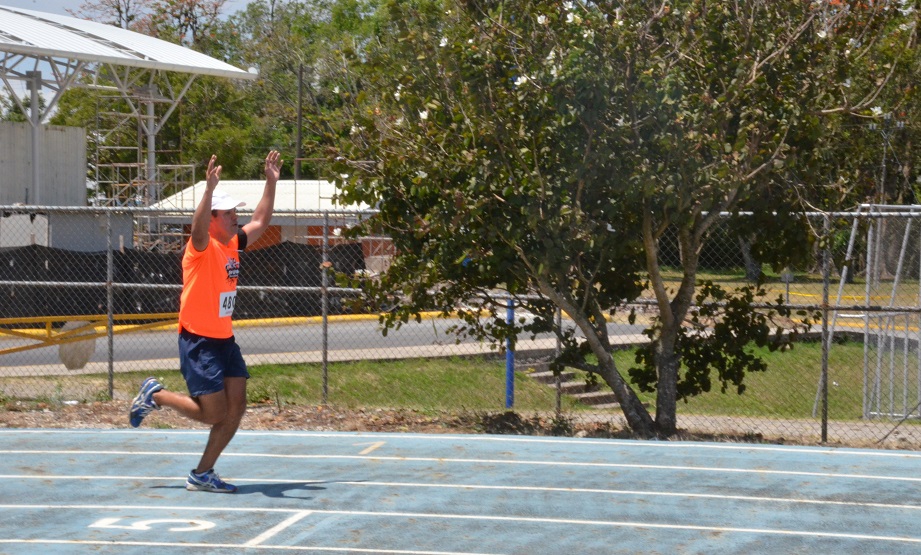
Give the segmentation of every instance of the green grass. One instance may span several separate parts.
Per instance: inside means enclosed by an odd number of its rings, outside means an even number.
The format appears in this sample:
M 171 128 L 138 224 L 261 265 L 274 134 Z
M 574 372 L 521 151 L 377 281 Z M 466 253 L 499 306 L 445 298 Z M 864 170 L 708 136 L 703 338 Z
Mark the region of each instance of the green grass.
M 754 349 L 767 363 L 768 371 L 748 373 L 744 378 L 745 392 L 740 396 L 730 384 L 726 393 L 720 392 L 720 384 L 714 380 L 711 391 L 684 401 L 679 401 L 678 410 L 680 414 L 719 415 L 778 418 L 812 418 L 814 406 L 819 412 L 821 405 L 815 405 L 821 371 L 821 342 L 803 342 L 795 344 L 791 351 L 771 353 L 765 349 Z M 828 408 L 829 418 L 840 420 L 857 420 L 863 417 L 863 344 L 852 341 L 834 344 L 829 355 L 829 379 Z M 634 363 L 632 352 L 617 352 L 615 359 L 623 373 Z M 640 398 L 652 404 L 655 400 L 655 393 L 641 393 Z
M 491 410 L 505 408 L 505 376 L 504 361 L 493 358 L 455 358 L 450 358 L 336 363 L 328 365 L 328 404 L 351 408 L 401 408 L 451 410 Z M 322 402 L 322 367 L 317 364 L 269 365 L 250 368 L 252 377 L 249 396 L 251 402 L 278 402 L 296 404 L 318 404 Z M 553 390 L 517 372 L 515 382 L 515 408 L 525 410 L 545 410 L 552 408 Z M 571 400 L 566 400 L 565 408 L 572 408 L 576 404 Z
M 353 409 L 401 408 L 425 411 L 492 411 L 505 409 L 505 360 L 494 357 L 450 358 L 330 363 L 328 367 L 328 403 L 333 406 Z M 781 353 L 759 352 L 769 366 L 766 372 L 749 374 L 745 377 L 746 391 L 741 396 L 731 389 L 726 393 L 719 392 L 719 383 L 714 383 L 712 391 L 679 403 L 679 414 L 720 415 L 775 418 L 812 418 L 821 367 L 821 348 L 818 342 L 797 343 L 792 351 Z M 272 365 L 251 366 L 248 394 L 250 404 L 318 405 L 323 402 L 323 378 L 320 364 Z M 862 416 L 863 372 L 863 344 L 856 342 L 846 342 L 833 345 L 829 363 L 829 418 L 836 420 L 859 420 Z M 28 399 L 56 404 L 67 399 L 90 401 L 100 399 L 108 387 L 105 375 L 75 375 L 67 377 L 0 378 L 0 398 L 8 403 L 16 399 Z M 555 390 L 528 377 L 526 372 L 518 371 L 515 380 L 515 411 L 554 411 L 556 399 Z M 142 378 L 152 374 L 146 372 L 115 375 L 116 398 L 131 398 Z M 152 372 L 171 390 L 185 391 L 184 381 L 177 371 Z M 624 376 L 633 362 L 632 351 L 620 351 L 614 354 L 619 369 Z M 576 401 L 574 397 L 563 395 L 563 411 L 578 413 L 592 408 Z M 654 411 L 655 393 L 641 393 L 640 398 Z
M 505 359 L 493 357 L 454 357 L 449 358 L 329 363 L 327 372 L 328 404 L 345 408 L 405 408 L 418 410 L 457 411 L 505 410 Z M 321 364 L 270 364 L 249 366 L 251 378 L 247 386 L 248 402 L 252 404 L 317 405 L 323 403 L 323 380 Z M 45 403 L 50 395 L 41 391 L 53 392 L 53 397 L 89 402 L 106 396 L 108 378 L 104 375 L 75 375 L 66 377 L 0 378 L 0 400 L 8 402 L 25 399 Z M 516 410 L 553 410 L 555 406 L 555 390 L 530 378 L 523 372 L 517 372 L 515 378 L 514 405 Z M 118 373 L 113 379 L 117 398 L 131 398 L 144 377 L 154 375 L 168 389 L 185 392 L 186 387 L 180 372 L 171 370 Z M 562 405 L 563 410 L 577 410 L 580 405 L 571 398 L 563 398 Z
M 375 362 L 333 363 L 328 367 L 328 401 L 331 405 L 352 408 L 403 408 L 448 410 L 493 410 L 505 408 L 505 372 L 503 360 L 494 358 L 456 358 L 415 359 Z M 740 396 L 732 389 L 723 394 L 716 383 L 710 392 L 679 403 L 679 412 L 685 414 L 716 415 L 741 415 L 759 417 L 811 418 L 821 367 L 821 346 L 818 342 L 798 343 L 792 351 L 781 353 L 758 350 L 768 365 L 768 372 L 748 374 L 745 379 L 747 390 Z M 252 403 L 318 404 L 322 402 L 322 374 L 319 364 L 269 365 L 252 367 L 249 396 Z M 862 413 L 863 347 L 859 342 L 835 344 L 830 356 L 829 413 L 833 419 L 860 419 Z M 555 391 L 518 372 L 515 383 L 515 410 L 552 410 L 555 405 Z M 632 351 L 618 351 L 615 358 L 623 375 L 633 362 Z M 564 410 L 576 412 L 592 408 L 564 395 Z M 655 393 L 641 393 L 639 397 L 651 407 L 655 405 Z

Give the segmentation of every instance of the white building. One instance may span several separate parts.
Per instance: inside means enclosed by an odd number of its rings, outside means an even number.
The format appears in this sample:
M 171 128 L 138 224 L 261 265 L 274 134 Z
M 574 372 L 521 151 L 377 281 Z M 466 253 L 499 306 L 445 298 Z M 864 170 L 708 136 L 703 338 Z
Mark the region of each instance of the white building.
M 274 212 L 270 226 L 259 240 L 249 249 L 259 249 L 285 242 L 320 245 L 326 240 L 332 247 L 345 241 L 341 236 L 344 230 L 357 224 L 371 215 L 371 207 L 365 204 L 353 205 L 342 205 L 337 198 L 338 191 L 334 183 L 323 180 L 303 180 L 279 180 L 276 185 Z M 200 181 L 193 186 L 172 195 L 150 207 L 158 211 L 182 210 L 182 214 L 158 216 L 159 223 L 184 225 L 183 234 L 189 236 L 191 213 L 196 208 L 205 188 L 205 181 Z M 217 188 L 246 204 L 238 210 L 240 226 L 248 222 L 263 193 L 265 180 L 221 180 Z M 366 238 L 360 240 L 367 270 L 378 272 L 385 269 L 392 254 L 392 244 L 388 238 Z

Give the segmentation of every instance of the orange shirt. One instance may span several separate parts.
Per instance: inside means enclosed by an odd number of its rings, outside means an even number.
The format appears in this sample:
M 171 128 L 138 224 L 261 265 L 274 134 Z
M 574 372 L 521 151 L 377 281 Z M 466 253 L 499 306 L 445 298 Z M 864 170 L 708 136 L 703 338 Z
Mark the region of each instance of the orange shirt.
M 187 244 L 182 260 L 183 278 L 183 288 L 180 301 L 179 322 L 180 328 L 201 336 L 218 339 L 225 339 L 233 336 L 231 318 L 235 303 L 237 282 L 240 268 L 239 257 L 239 234 L 225 246 L 214 238 L 209 238 L 209 245 L 201 252 L 196 251 L 190 240 Z

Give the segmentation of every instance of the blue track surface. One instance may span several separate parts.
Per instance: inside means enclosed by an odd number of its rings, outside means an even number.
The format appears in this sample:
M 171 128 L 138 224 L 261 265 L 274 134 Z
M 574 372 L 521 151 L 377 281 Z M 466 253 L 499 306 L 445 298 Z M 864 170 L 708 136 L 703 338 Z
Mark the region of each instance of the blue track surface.
M 234 495 L 185 491 L 184 477 L 199 458 L 206 432 L 149 430 L 0 430 L 0 553 L 248 553 L 491 554 L 738 553 L 921 553 L 919 453 L 913 452 L 704 443 L 650 442 L 509 436 L 283 432 L 238 432 L 216 469 L 240 490 Z

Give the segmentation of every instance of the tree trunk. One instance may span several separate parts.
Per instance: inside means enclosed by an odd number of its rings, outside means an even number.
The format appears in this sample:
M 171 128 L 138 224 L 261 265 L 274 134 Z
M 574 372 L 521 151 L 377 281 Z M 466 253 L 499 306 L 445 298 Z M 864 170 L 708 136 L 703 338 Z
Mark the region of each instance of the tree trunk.
M 681 327 L 693 303 L 699 255 L 704 229 L 693 231 L 688 228 L 682 228 L 678 234 L 683 273 L 681 284 L 670 300 L 657 260 L 651 260 L 649 265 L 659 306 L 661 326 L 658 337 L 654 341 L 654 362 L 657 372 L 657 401 L 655 413 L 655 429 L 658 436 L 664 438 L 675 434 L 677 430 L 677 383 L 681 360 L 676 348 Z
M 618 371 L 611 355 L 611 348 L 607 333 L 607 327 L 603 316 L 593 321 L 588 318 L 588 313 L 579 309 L 571 303 L 568 297 L 552 287 L 547 281 L 538 280 L 538 285 L 542 293 L 552 300 L 556 306 L 571 316 L 577 327 L 582 330 L 591 349 L 598 361 L 598 373 L 611 389 L 620 405 L 628 425 L 635 434 L 644 438 L 652 438 L 655 432 L 653 419 L 636 394 Z M 600 315 L 600 307 L 594 311 Z M 594 325 L 596 321 L 602 323 Z
M 758 282 L 762 275 L 761 264 L 753 256 L 751 252 L 751 244 L 749 240 L 739 237 L 738 239 L 745 269 L 746 280 L 750 282 Z
M 655 355 L 656 366 L 658 371 L 657 396 L 655 417 L 656 431 L 659 437 L 668 437 L 677 433 L 677 383 L 680 366 L 680 359 L 674 350 L 674 341 L 664 341 L 662 336 L 656 346 Z
M 599 364 L 601 377 L 614 393 L 629 427 L 637 436 L 647 439 L 655 436 L 655 429 L 653 420 L 648 410 L 642 403 L 633 390 L 622 377 L 616 368 L 610 354 L 606 354 L 601 364 Z

